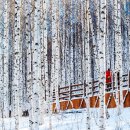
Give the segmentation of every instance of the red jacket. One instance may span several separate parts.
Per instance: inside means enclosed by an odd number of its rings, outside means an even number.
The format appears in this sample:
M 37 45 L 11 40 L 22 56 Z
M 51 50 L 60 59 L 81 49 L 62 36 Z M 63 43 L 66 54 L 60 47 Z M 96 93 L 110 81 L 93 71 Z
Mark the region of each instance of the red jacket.
M 112 81 L 112 74 L 110 70 L 107 70 L 106 73 L 106 83 L 111 83 Z

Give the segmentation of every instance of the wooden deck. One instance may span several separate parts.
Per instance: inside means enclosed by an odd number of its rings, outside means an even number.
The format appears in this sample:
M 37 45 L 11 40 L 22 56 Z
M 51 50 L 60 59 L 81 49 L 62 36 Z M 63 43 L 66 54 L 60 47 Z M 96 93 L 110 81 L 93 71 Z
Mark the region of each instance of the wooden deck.
M 63 87 L 59 87 L 58 93 L 59 97 L 60 106 L 60 110 L 75 109 L 85 108 L 86 106 L 86 93 L 88 94 L 90 102 L 90 104 L 89 104 L 91 108 L 98 108 L 100 104 L 99 93 L 99 88 L 98 86 L 99 82 L 97 81 L 93 81 L 95 82 L 90 82 L 89 85 L 91 86 L 89 92 L 90 93 L 86 92 L 86 88 L 88 85 L 84 83 L 85 84 L 76 84 L 68 86 Z M 115 83 L 115 77 L 113 74 L 113 82 L 111 83 L 110 84 L 111 87 L 106 87 L 105 96 L 105 103 L 107 108 L 115 108 L 116 106 L 116 100 L 115 102 L 116 95 L 117 90 L 120 96 L 120 83 L 118 80 L 118 85 L 116 88 Z M 130 107 L 130 71 L 128 74 L 122 75 L 122 85 L 123 103 L 124 107 Z M 55 95 L 55 91 L 54 93 L 53 98 L 53 106 L 52 104 L 53 111 L 56 111 Z M 117 78 L 119 79 L 118 76 Z M 107 83 L 106 86 L 108 85 Z M 118 88 L 118 90 L 116 89 Z

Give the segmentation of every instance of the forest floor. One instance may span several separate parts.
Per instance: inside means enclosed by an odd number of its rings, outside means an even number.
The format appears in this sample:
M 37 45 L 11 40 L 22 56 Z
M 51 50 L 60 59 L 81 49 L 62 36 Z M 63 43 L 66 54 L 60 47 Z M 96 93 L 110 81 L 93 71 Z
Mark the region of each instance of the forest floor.
M 86 130 L 86 113 L 85 109 L 81 109 L 79 110 L 69 110 L 65 112 L 62 112 L 58 114 L 53 114 L 52 117 L 52 130 Z M 130 130 L 130 108 L 127 108 L 123 109 L 120 116 L 117 116 L 117 109 L 109 109 L 108 113 L 109 113 L 110 116 L 108 120 L 107 118 L 105 121 L 106 130 L 115 130 L 117 122 L 117 119 L 121 127 L 121 130 Z M 90 109 L 90 114 L 91 120 L 90 122 L 91 130 L 98 130 L 99 128 L 99 110 L 97 109 Z M 28 117 L 23 117 L 21 118 L 20 119 L 20 130 L 29 130 L 28 126 L 29 124 Z M 8 118 L 10 119 L 5 119 L 5 130 L 14 130 L 14 118 Z M 49 130 L 49 117 L 47 114 L 44 119 L 45 124 L 46 125 L 40 126 L 40 130 Z M 2 123 L 0 120 L 0 130 L 2 130 Z

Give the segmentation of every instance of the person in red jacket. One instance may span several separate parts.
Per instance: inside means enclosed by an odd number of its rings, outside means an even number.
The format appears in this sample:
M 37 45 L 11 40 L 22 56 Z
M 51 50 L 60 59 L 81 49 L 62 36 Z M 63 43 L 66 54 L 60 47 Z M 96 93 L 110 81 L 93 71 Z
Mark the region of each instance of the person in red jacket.
M 109 91 L 111 87 L 112 78 L 112 74 L 110 69 L 109 68 L 106 72 L 106 82 L 107 90 Z

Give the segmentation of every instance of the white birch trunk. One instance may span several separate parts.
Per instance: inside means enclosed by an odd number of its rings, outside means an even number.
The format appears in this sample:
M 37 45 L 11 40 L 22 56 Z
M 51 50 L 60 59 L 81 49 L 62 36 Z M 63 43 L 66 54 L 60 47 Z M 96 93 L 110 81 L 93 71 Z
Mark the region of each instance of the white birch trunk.
M 4 66 L 3 79 L 4 89 L 3 93 L 4 99 L 4 104 L 3 117 L 5 118 L 9 117 L 9 96 L 8 83 L 9 82 L 8 79 L 9 81 L 8 73 L 9 75 L 8 70 L 8 57 L 9 53 L 8 50 L 9 52 L 8 48 L 9 44 L 8 33 L 9 33 L 8 20 L 9 15 L 8 14 L 9 10 L 9 6 L 7 5 L 9 5 L 7 0 L 6 0 L 4 4 L 4 36 L 3 41 L 4 53 L 3 57 L 4 55 Z
M 60 51 L 59 36 L 59 1 L 57 0 L 55 1 L 53 0 L 52 7 L 52 39 L 53 37 L 52 44 L 53 49 L 52 52 L 53 55 L 51 56 L 53 57 L 52 62 L 53 62 L 52 67 L 54 63 L 55 65 L 55 71 L 53 70 L 54 68 L 53 66 L 52 71 L 55 73 L 52 73 L 52 80 L 55 80 L 52 82 L 52 86 L 50 87 L 55 87 L 56 103 L 56 108 L 58 113 L 60 109 L 59 104 L 59 91 L 58 93 L 59 85 L 59 80 L 60 82 L 59 76 L 60 72 L 59 74 L 60 66 Z M 54 79 L 53 77 L 54 75 Z M 53 84 L 54 82 L 54 86 Z
M 115 17 L 115 21 L 114 19 L 115 25 L 115 50 L 116 54 L 115 52 L 116 56 L 115 64 L 115 68 L 116 76 L 119 71 L 120 75 L 120 87 L 119 85 L 120 91 L 120 96 L 121 100 L 120 101 L 122 102 L 123 101 L 122 98 L 123 97 L 122 94 L 122 49 L 121 34 L 121 21 L 120 10 L 121 12 L 120 7 L 120 1 L 116 0 L 114 1 Z M 117 107 L 121 107 L 119 105 L 119 93 L 118 84 L 115 85 L 118 85 L 114 87 L 116 87 L 116 101 Z M 123 108 L 123 104 L 122 103 L 120 104 Z M 119 112 L 118 114 L 121 112 L 117 111 Z M 117 80 L 117 78 L 115 79 Z M 115 82 L 117 83 L 117 81 Z
M 81 17 L 82 13 L 81 15 L 81 2 L 82 1 L 78 0 L 78 7 L 77 5 L 78 8 L 77 21 L 78 19 L 77 23 L 78 29 L 78 33 L 77 31 L 78 35 L 75 37 L 78 37 L 77 46 L 77 53 L 78 51 L 77 55 L 78 53 L 77 58 L 78 72 L 78 80 L 77 84 L 79 84 L 83 82 L 83 78 L 82 75 L 83 77 L 82 72 L 82 46 L 81 35 L 82 31 L 81 33 L 82 26 Z
M 126 16 L 128 17 L 127 20 L 128 32 L 128 39 L 129 51 L 128 55 L 129 57 L 129 62 L 128 60 L 129 64 L 129 72 L 130 70 L 130 30 L 129 32 L 130 28 L 130 21 L 129 23 L 130 19 L 130 15 Z M 128 0 L 126 0 L 126 1 L 127 1 Z
M 4 89 L 3 84 L 3 49 L 0 47 L 0 60 L 1 58 L 0 63 L 0 96 L 1 94 L 0 99 L 0 111 L 1 113 L 0 118 L 2 118 L 2 112 L 4 108 L 3 107 L 3 87 Z M 3 46 L 2 45 L 2 37 L 0 37 L 0 46 Z
M 90 59 L 89 40 L 89 16 L 88 18 L 89 14 L 88 15 L 89 11 L 89 0 L 86 0 L 85 3 L 86 6 L 85 11 L 85 30 L 86 28 L 85 33 L 85 68 L 86 76 L 85 74 L 86 78 L 85 76 L 86 80 L 86 105 L 87 109 L 86 114 L 87 114 L 86 121 L 86 130 L 89 130 L 90 128 L 90 114 L 89 116 L 90 112 L 89 113 L 90 105 L 90 87 L 89 89 L 90 85 L 89 84 L 91 76 L 90 78 L 90 68 L 91 64 Z
M 87 47 L 88 51 L 87 53 L 88 63 L 88 71 L 87 69 L 88 73 L 87 72 L 88 76 L 88 81 L 87 82 L 88 86 L 89 96 L 92 96 L 93 95 L 92 88 L 92 72 L 91 67 L 92 69 L 91 58 L 91 54 L 90 39 L 90 33 L 89 35 L 90 31 L 90 27 L 92 27 L 89 25 L 93 24 L 90 22 L 92 21 L 90 11 L 90 1 L 87 1 L 87 19 L 86 17 L 87 21 L 87 36 L 88 40 L 87 38 L 87 43 L 88 49 Z
M 40 6 L 40 37 L 41 51 L 41 78 L 40 85 L 41 83 L 40 96 L 40 124 L 43 125 L 44 123 L 45 108 L 45 104 L 44 106 L 45 100 L 45 67 L 44 56 L 45 58 L 44 49 L 44 27 L 45 19 L 46 9 L 46 5 L 45 1 L 41 1 Z
M 15 124 L 15 130 L 19 130 L 19 62 L 20 56 L 19 58 L 20 46 L 20 14 L 21 0 L 15 0 L 15 35 L 14 50 L 14 68 L 13 77 L 14 75 L 13 79 L 13 83 L 14 97 L 14 108 Z
M 105 118 L 104 120 L 105 116 L 105 72 L 106 68 L 105 53 L 105 45 L 106 39 L 105 41 L 106 37 L 106 0 L 101 0 L 100 5 L 100 34 L 101 38 L 100 36 L 99 49 L 99 58 L 100 74 L 99 87 L 100 91 L 99 89 L 100 106 L 100 111 L 99 128 L 100 130 L 104 130 L 105 128 Z
M 24 109 L 23 102 L 24 104 L 24 84 L 23 71 L 24 73 L 23 66 L 25 65 L 23 61 L 23 58 L 24 54 L 23 56 L 24 39 L 23 35 L 25 31 L 25 19 L 24 21 L 25 15 L 24 16 L 25 12 L 25 1 L 23 1 L 21 0 L 20 7 L 20 38 L 19 53 L 19 116 L 22 117 Z M 21 10 L 22 8 L 22 12 Z
M 100 35 L 100 4 L 99 0 L 96 1 L 97 5 L 97 47 L 98 45 L 97 49 L 98 47 L 97 54 L 97 58 L 98 62 L 97 69 L 97 74 L 98 76 L 95 78 L 99 79 L 99 74 L 100 69 L 99 64 L 99 49 Z
M 117 113 L 118 118 L 117 116 L 116 126 L 116 129 L 119 129 L 120 127 L 120 123 L 119 116 L 121 113 L 121 107 L 123 107 L 123 101 L 122 86 L 122 48 L 121 33 L 121 11 L 120 4 L 121 4 L 120 0 L 115 0 L 114 3 L 114 7 L 115 17 L 114 21 L 115 25 L 115 52 L 116 56 L 115 63 L 115 69 L 116 79 L 115 84 L 116 82 L 115 86 L 116 84 L 115 88 L 116 86 L 116 99 Z M 120 74 L 119 83 L 120 81 L 120 86 L 117 83 L 117 76 L 118 72 Z M 119 101 L 119 96 L 120 98 L 120 104 Z M 119 86 L 119 88 L 117 87 Z
M 4 68 L 3 63 L 4 65 L 3 56 L 3 47 L 2 49 L 3 45 L 3 37 L 0 37 L 0 47 L 1 45 L 0 50 L 0 60 L 1 58 L 0 63 L 0 96 L 1 94 L 0 99 L 0 111 L 1 115 L 0 113 L 0 119 L 2 126 L 2 130 L 4 130 L 4 120 L 3 116 L 4 104 L 4 98 L 3 100 L 4 94 L 3 96 L 4 92 L 3 94 L 4 90 L 3 78 L 4 76 L 3 77 L 4 72 Z M 0 27 L 2 28 L 0 31 L 1 34 L 3 34 L 3 30 L 2 29 L 4 28 Z M 4 21 L 1 22 L 4 23 Z M 3 4 L 4 6 L 4 3 Z M 3 14 L 3 11 L 2 12 Z
M 74 84 L 74 70 L 73 66 L 74 60 L 73 54 L 74 50 L 73 48 L 74 44 L 74 39 L 73 41 L 74 35 L 74 17 L 73 19 L 74 15 L 73 17 L 74 13 L 74 2 L 75 1 L 71 0 L 71 6 L 70 4 L 71 8 L 71 15 L 70 13 L 71 17 L 71 22 L 70 20 L 71 24 L 70 27 L 71 25 L 71 37 L 70 42 L 71 40 L 70 47 L 70 84 Z
M 32 61 L 31 63 L 32 59 L 31 43 L 31 13 L 30 15 L 31 11 L 31 5 L 30 7 L 31 0 L 27 1 L 26 2 L 26 8 L 25 6 L 26 10 L 26 17 L 27 15 L 26 20 L 26 36 L 27 52 L 27 105 L 26 103 L 29 114 L 29 129 L 32 130 L 33 119 L 32 118 L 33 111 L 32 106 L 33 105 L 32 102 L 33 104 L 32 97 L 32 69 L 31 65 L 32 67 Z
M 40 20 L 39 22 L 40 18 L 40 0 L 36 0 L 38 1 L 34 1 L 35 8 L 34 11 L 34 40 L 32 44 L 33 50 L 33 76 L 32 74 L 33 78 L 33 85 L 32 83 L 33 91 L 33 107 L 32 105 L 33 109 L 33 130 L 39 130 L 39 126 L 40 122 L 39 118 L 40 116 L 39 98 L 40 84 L 39 80 L 40 74 L 40 70 L 39 65 L 40 67 L 39 63 L 40 65 L 40 51 L 39 53 L 40 49 Z
M 117 60 L 118 68 L 117 69 L 119 70 L 120 74 L 120 80 L 119 78 L 120 82 L 120 107 L 123 108 L 123 94 L 122 90 L 123 92 L 122 85 L 122 77 L 123 73 L 122 58 L 122 43 L 121 28 L 121 1 L 119 0 L 117 0 L 118 4 L 117 7 L 118 5 L 117 16 L 117 25 L 118 33 L 116 32 L 118 35 L 118 41 L 117 41 L 116 45 L 118 43 L 118 48 L 117 45 L 116 46 L 117 48 L 115 49 L 118 49 L 116 54 L 119 55 L 117 57 L 118 59 Z
M 47 105 L 49 104 L 48 97 L 49 99 L 49 95 L 48 80 L 48 68 L 47 53 L 47 19 L 48 5 L 48 1 L 46 0 L 44 1 L 45 5 L 45 12 L 44 16 L 45 14 L 44 25 L 44 67 L 45 75 L 44 73 L 45 80 L 44 78 L 45 82 L 45 107 L 47 113 L 48 110 L 48 106 Z
M 63 6 L 63 23 L 62 28 L 63 26 L 63 30 L 62 34 L 63 32 L 62 36 L 63 34 L 62 45 L 62 55 L 63 53 L 62 66 L 63 66 L 62 69 L 62 82 L 61 86 L 65 86 L 65 12 L 66 14 L 65 5 L 65 1 L 62 2 Z

